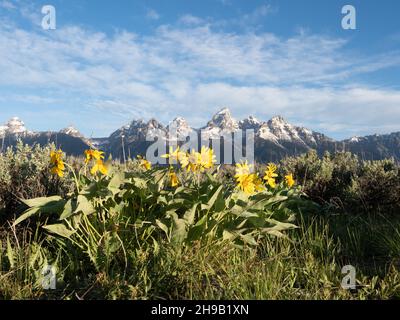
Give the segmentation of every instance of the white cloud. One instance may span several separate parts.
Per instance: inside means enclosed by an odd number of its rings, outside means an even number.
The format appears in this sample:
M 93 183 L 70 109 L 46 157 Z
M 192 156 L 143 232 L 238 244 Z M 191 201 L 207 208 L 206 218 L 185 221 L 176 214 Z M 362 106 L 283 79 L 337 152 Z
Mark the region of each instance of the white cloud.
M 3 8 L 7 10 L 15 10 L 16 8 L 15 3 L 14 5 L 11 1 L 7 0 L 3 0 L 1 1 L 0 2 L 0 8 Z
M 400 92 L 383 88 L 376 89 L 363 84 L 356 84 L 355 77 L 400 64 L 398 56 L 394 53 L 366 57 L 353 54 L 346 50 L 347 40 L 306 33 L 285 38 L 269 33 L 248 32 L 241 34 L 218 31 L 194 17 L 186 16 L 178 26 L 161 26 L 152 35 L 142 36 L 125 31 L 117 32 L 111 36 L 73 26 L 60 28 L 50 32 L 26 30 L 19 28 L 11 28 L 0 25 L 0 64 L 0 86 L 11 88 L 21 91 L 47 90 L 48 104 L 55 101 L 67 109 L 72 100 L 82 102 L 82 107 L 92 111 L 87 115 L 97 117 L 93 122 L 105 122 L 104 111 L 111 113 L 127 122 L 132 118 L 146 118 L 155 117 L 165 123 L 178 115 L 186 116 L 193 126 L 201 126 L 219 106 L 230 106 L 235 116 L 240 118 L 252 113 L 263 120 L 280 113 L 296 124 L 302 124 L 325 133 L 343 137 L 350 135 L 399 130 L 398 124 L 400 117 Z M 27 95 L 28 101 L 21 102 L 35 103 L 34 95 Z M 268 14 L 264 8 L 259 14 Z M 42 102 L 36 97 L 36 103 Z
M 146 17 L 149 19 L 154 20 L 158 20 L 160 18 L 160 14 L 156 11 L 153 9 L 148 9 L 147 14 L 146 12 Z
M 179 22 L 185 25 L 193 26 L 203 24 L 205 23 L 204 19 L 194 16 L 190 14 L 186 14 L 182 16 L 181 16 L 178 21 Z

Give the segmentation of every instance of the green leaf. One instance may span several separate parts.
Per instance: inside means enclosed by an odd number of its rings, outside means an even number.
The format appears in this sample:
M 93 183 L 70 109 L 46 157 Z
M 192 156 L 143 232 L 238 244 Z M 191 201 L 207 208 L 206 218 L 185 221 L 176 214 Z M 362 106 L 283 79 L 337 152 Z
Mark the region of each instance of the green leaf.
M 236 238 L 236 235 L 226 230 L 224 230 L 223 233 L 223 240 L 225 241 L 229 240 L 227 241 L 231 241 Z
M 125 174 L 122 172 L 118 172 L 113 176 L 108 185 L 108 187 L 114 195 L 120 191 L 120 186 L 124 183 L 125 179 Z
M 200 239 L 203 234 L 204 236 L 204 232 L 206 228 L 206 223 L 208 220 L 208 215 L 204 215 L 194 226 L 190 228 L 188 232 L 187 239 L 189 241 L 194 241 Z
M 59 218 L 59 220 L 63 220 L 73 215 L 74 213 L 73 207 L 72 205 L 72 201 L 71 199 L 67 201 L 64 207 L 64 209 L 62 213 Z
M 183 219 L 177 218 L 179 217 L 175 214 L 173 217 L 173 227 L 172 231 L 171 236 L 172 243 L 176 244 L 180 244 L 184 242 L 187 238 L 186 221 Z
M 40 207 L 35 207 L 27 210 L 19 217 L 14 221 L 13 226 L 15 226 L 22 222 L 23 221 L 36 214 L 40 212 Z
M 51 233 L 59 235 L 63 237 L 68 238 L 75 232 L 70 230 L 63 224 L 54 224 L 52 225 L 43 226 L 43 228 L 47 230 Z
M 249 234 L 239 234 L 239 236 L 243 242 L 250 245 L 257 246 L 257 243 L 253 236 L 252 236 Z
M 217 188 L 219 189 L 217 189 L 209 200 L 207 204 L 207 208 L 210 210 L 214 205 L 220 194 L 222 190 L 223 186 L 222 185 Z
M 89 215 L 95 212 L 95 210 L 93 206 L 89 200 L 84 196 L 82 195 L 78 195 L 77 200 L 77 207 L 74 213 L 78 213 L 81 212 L 85 214 L 85 215 Z
M 183 217 L 185 221 L 186 221 L 188 225 L 192 225 L 194 223 L 196 210 L 199 204 L 200 203 L 195 203 L 191 209 L 187 210 Z
M 63 199 L 59 196 L 52 196 L 50 197 L 43 197 L 31 199 L 22 199 L 21 201 L 28 206 L 32 208 L 33 207 L 42 207 L 49 204 L 49 203 L 56 202 L 57 202 Z
M 164 223 L 157 219 L 156 222 L 157 226 L 163 231 L 164 231 L 168 238 L 169 236 L 169 232 L 168 228 Z

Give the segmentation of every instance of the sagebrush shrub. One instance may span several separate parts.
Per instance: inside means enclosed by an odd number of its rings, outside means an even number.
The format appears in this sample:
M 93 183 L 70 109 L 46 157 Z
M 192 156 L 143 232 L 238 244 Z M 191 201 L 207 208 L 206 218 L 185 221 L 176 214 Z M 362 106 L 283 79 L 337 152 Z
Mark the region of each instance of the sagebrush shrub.
M 320 159 L 315 151 L 310 151 L 309 153 L 296 157 L 290 157 L 281 161 L 281 170 L 288 170 L 293 172 L 299 184 L 303 186 L 305 193 L 312 199 L 321 204 L 327 205 L 330 209 L 335 208 L 348 213 L 372 212 L 379 213 L 394 213 L 399 212 L 400 206 L 400 172 L 399 165 L 392 159 L 373 161 L 366 161 L 360 160 L 357 156 L 347 152 L 340 152 L 333 154 L 327 153 Z
M 25 145 L 20 141 L 15 148 L 8 148 L 5 152 L 0 154 L 0 209 L 1 211 L 0 220 L 13 216 L 19 209 L 21 205 L 20 199 L 26 199 L 68 192 L 71 185 L 71 181 L 67 179 L 59 179 L 49 173 L 49 155 L 51 150 L 56 148 L 53 144 L 45 147 Z

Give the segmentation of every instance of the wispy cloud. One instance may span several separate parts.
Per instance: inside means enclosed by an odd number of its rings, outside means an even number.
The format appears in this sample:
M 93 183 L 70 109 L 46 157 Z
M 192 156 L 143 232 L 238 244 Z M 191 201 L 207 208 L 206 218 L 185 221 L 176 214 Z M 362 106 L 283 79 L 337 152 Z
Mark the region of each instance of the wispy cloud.
M 156 10 L 152 9 L 148 9 L 146 15 L 147 18 L 152 20 L 156 20 L 160 19 L 160 15 Z
M 179 18 L 178 22 L 183 24 L 186 25 L 193 26 L 200 25 L 205 23 L 204 19 L 194 16 L 190 14 L 185 14 Z
M 2 8 L 8 10 L 15 10 L 17 7 L 16 8 L 15 4 L 8 0 L 1 0 L 0 3 L 0 8 Z
M 400 116 L 400 92 L 383 88 L 374 88 L 358 81 L 359 77 L 386 68 L 400 65 L 397 51 L 371 56 L 355 54 L 347 50 L 347 40 L 307 32 L 289 37 L 280 37 L 275 34 L 255 32 L 233 33 L 216 29 L 205 20 L 186 14 L 176 25 L 163 25 L 157 28 L 153 34 L 145 36 L 125 31 L 118 31 L 111 35 L 74 26 L 62 27 L 51 32 L 35 29 L 27 30 L 17 26 L 13 28 L 0 23 L 0 62 L 0 86 L 21 92 L 46 90 L 47 94 L 41 99 L 29 94 L 22 103 L 56 103 L 67 111 L 72 101 L 87 111 L 86 115 L 92 117 L 90 123 L 105 122 L 104 113 L 112 114 L 126 122 L 133 118 L 146 118 L 155 117 L 166 123 L 177 115 L 185 116 L 195 126 L 202 125 L 217 108 L 223 106 L 231 107 L 236 117 L 243 117 L 251 113 L 265 119 L 277 114 L 282 114 L 294 122 L 337 136 L 399 130 L 398 123 Z M 264 17 L 271 9 L 267 5 L 248 15 Z M 7 104 L 0 100 L 0 107 Z

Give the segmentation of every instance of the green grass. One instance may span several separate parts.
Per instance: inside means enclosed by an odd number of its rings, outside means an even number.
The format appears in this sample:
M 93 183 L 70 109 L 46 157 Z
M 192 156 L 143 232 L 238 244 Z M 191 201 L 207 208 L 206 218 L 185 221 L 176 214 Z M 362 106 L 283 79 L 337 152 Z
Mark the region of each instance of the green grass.
M 123 166 L 116 162 L 109 176 L 88 176 L 75 180 L 71 173 L 60 180 L 49 173 L 49 148 L 32 148 L 20 144 L 15 151 L 10 149 L 0 157 L 0 299 L 396 299 L 400 298 L 400 222 L 399 209 L 400 167 L 390 161 L 360 162 L 349 154 L 326 155 L 322 160 L 314 154 L 286 159 L 280 167 L 280 176 L 292 171 L 302 188 L 287 189 L 283 181 L 278 188 L 249 197 L 235 192 L 234 168 L 224 168 L 214 175 L 192 175 L 179 170 L 182 188 L 170 188 L 166 169 L 143 170 L 134 160 Z M 43 290 L 41 270 L 46 264 L 57 267 L 57 290 Z M 357 289 L 349 291 L 342 288 L 342 268 L 345 264 L 356 267 Z M 66 159 L 78 169 L 86 168 L 81 158 Z M 41 198 L 39 206 L 20 199 Z M 27 208 L 39 209 L 34 216 L 26 216 Z M 60 195 L 49 202 L 41 197 Z M 13 221 L 17 218 L 22 222 L 13 227 Z M 59 228 L 52 233 L 45 227 Z M 306 199 L 316 200 L 319 206 Z M 292 230 L 292 222 L 299 227 Z
M 156 255 L 152 246 L 127 247 L 128 268 L 124 274 L 119 266 L 112 266 L 106 271 L 95 271 L 78 258 L 71 256 L 71 251 L 45 243 L 38 245 L 26 229 L 15 238 L 11 230 L 5 228 L 2 232 L 0 263 L 1 268 L 0 295 L 1 299 L 395 299 L 400 298 L 400 219 L 395 217 L 334 215 L 301 217 L 298 222 L 299 228 L 289 232 L 287 239 L 271 237 L 264 239 L 257 248 L 237 248 L 227 243 L 203 244 L 199 242 L 177 248 L 162 242 Z M 48 257 L 50 262 L 55 260 L 61 273 L 57 290 L 43 290 L 40 285 L 39 260 L 37 256 Z M 341 269 L 346 263 L 356 267 L 357 289 L 350 291 L 341 288 Z M 14 257 L 14 267 L 10 266 L 10 254 Z M 12 253 L 7 248 L 7 235 L 9 239 Z

